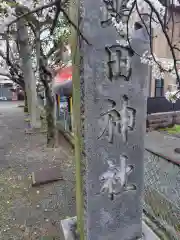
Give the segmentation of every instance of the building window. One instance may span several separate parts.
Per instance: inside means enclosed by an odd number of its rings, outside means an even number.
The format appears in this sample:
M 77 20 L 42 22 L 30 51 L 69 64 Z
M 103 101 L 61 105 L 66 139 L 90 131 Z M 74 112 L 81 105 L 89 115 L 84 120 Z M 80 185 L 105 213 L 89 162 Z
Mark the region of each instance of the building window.
M 164 96 L 164 79 L 155 79 L 155 97 L 160 97 Z

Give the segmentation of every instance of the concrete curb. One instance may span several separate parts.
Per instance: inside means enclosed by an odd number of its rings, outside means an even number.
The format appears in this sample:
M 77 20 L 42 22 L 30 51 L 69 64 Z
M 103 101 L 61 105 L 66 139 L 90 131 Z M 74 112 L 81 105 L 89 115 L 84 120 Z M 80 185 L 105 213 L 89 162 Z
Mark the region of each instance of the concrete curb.
M 77 232 L 77 216 L 61 220 L 61 226 L 64 234 L 65 240 L 76 240 L 78 239 Z M 142 223 L 142 227 L 143 235 L 142 240 L 160 240 L 160 239 L 147 224 L 143 221 Z

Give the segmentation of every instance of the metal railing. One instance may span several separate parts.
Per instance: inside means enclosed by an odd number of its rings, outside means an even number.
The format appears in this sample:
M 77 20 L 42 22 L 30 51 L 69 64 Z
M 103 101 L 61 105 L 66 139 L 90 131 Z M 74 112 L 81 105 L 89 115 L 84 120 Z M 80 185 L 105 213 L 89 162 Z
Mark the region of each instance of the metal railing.
M 66 132 L 70 132 L 71 134 L 72 130 L 72 116 L 71 116 L 72 114 L 66 110 L 65 109 L 63 110 L 58 112 L 57 119 L 57 121 L 61 123 L 62 126 Z
M 174 240 L 180 240 L 180 167 L 150 152 L 146 151 L 145 154 L 145 168 L 144 179 L 145 177 L 144 185 L 145 183 L 144 190 L 144 209 L 147 215 L 155 221 L 156 225 L 166 233 L 167 238 L 163 239 Z

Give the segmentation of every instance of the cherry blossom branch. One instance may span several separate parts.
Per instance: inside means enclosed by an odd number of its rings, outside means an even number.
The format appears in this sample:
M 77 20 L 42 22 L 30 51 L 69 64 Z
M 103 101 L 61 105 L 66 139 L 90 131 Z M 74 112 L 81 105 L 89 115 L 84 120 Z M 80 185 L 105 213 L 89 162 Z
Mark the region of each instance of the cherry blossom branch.
M 135 51 L 132 47 L 130 42 L 129 33 L 129 23 L 131 15 L 136 4 L 136 1 L 134 1 L 130 10 L 129 9 L 129 14 L 127 20 L 127 24 L 126 28 L 127 34 L 127 41 L 130 47 L 136 54 L 136 55 L 141 56 L 136 52 Z
M 9 68 L 11 78 L 14 82 L 22 86 L 23 88 L 24 86 L 23 75 L 19 73 L 18 68 L 20 71 L 20 66 L 16 65 L 18 64 L 13 64 L 11 60 L 10 59 L 9 50 L 10 52 L 9 40 L 7 35 L 5 36 L 4 34 L 4 39 L 6 42 L 6 54 L 2 53 L 4 52 L 0 50 L 0 55 L 5 61 L 7 65 L 10 69 Z
M 177 67 L 176 64 L 177 60 L 176 59 L 175 53 L 172 45 L 167 32 L 166 31 L 164 27 L 164 25 L 160 17 L 158 12 L 153 5 L 149 0 L 144 0 L 147 4 L 148 2 L 148 4 L 156 15 L 157 18 L 161 27 L 165 37 L 170 48 L 171 53 L 173 58 L 174 66 L 175 71 L 178 83 L 180 84 L 180 80 Z
M 10 26 L 15 23 L 22 18 L 28 17 L 27 16 L 32 14 L 43 10 L 54 6 L 55 5 L 56 5 L 59 0 L 55 0 L 54 2 L 50 2 L 50 3 L 36 8 L 30 11 L 28 11 L 28 12 L 21 15 L 17 17 L 9 23 L 8 22 L 8 26 Z
M 118 11 L 120 12 L 117 12 L 113 7 L 112 1 L 104 0 L 104 2 L 108 4 L 108 6 L 111 10 L 113 13 L 117 13 L 113 21 L 113 24 L 116 28 L 118 32 L 119 32 L 123 30 L 123 25 L 125 25 L 127 33 L 126 34 L 128 44 L 131 49 L 131 44 L 129 40 L 129 20 L 132 14 L 132 19 L 134 18 L 133 14 L 135 14 L 133 10 L 132 10 L 135 3 L 136 5 L 136 11 L 135 11 L 138 15 L 142 24 L 142 27 L 145 28 L 150 38 L 150 45 L 151 55 L 149 59 L 148 60 L 148 55 L 144 53 L 142 57 L 146 57 L 147 59 L 146 63 L 150 64 L 151 66 L 154 62 L 156 68 L 156 64 L 160 70 L 160 74 L 164 72 L 173 73 L 171 74 L 176 74 L 178 82 L 180 83 L 177 66 L 177 61 L 176 54 L 175 50 L 178 50 L 177 46 L 173 46 L 172 40 L 173 41 L 174 40 L 173 33 L 171 37 L 170 38 L 169 29 L 169 21 L 172 20 L 173 24 L 173 30 L 174 28 L 174 20 L 173 16 L 170 15 L 175 13 L 174 8 L 170 8 L 171 11 L 169 13 L 169 5 L 165 7 L 165 11 L 163 14 L 163 9 L 159 9 L 159 12 L 157 7 L 153 5 L 152 1 L 147 0 L 143 0 L 147 5 L 150 10 L 150 14 L 142 13 L 139 10 L 139 3 L 137 3 L 137 0 L 129 1 L 128 0 L 124 2 L 123 3 Z M 152 22 L 156 23 L 154 24 L 159 24 L 161 28 L 164 35 L 173 58 L 174 65 L 172 68 L 170 65 L 166 68 L 163 64 L 160 59 L 158 60 L 155 56 L 153 52 L 152 43 L 153 34 L 152 31 L 152 26 L 153 28 Z M 148 17 L 149 21 L 148 19 L 149 26 L 147 26 L 147 24 L 144 20 L 144 16 Z M 126 16 L 127 18 L 125 19 L 122 17 Z M 119 21 L 120 19 L 120 25 L 119 23 L 118 19 Z
M 28 17 L 28 16 L 43 10 L 54 6 L 59 6 L 57 7 L 58 11 L 57 12 L 54 20 L 53 23 L 54 26 L 52 26 L 51 31 L 51 35 L 52 33 L 54 29 L 53 29 L 56 24 L 57 18 L 58 20 L 57 13 L 59 17 L 59 13 L 62 12 L 65 17 L 70 24 L 74 27 L 77 32 L 88 45 L 91 45 L 87 39 L 82 33 L 79 28 L 70 18 L 65 9 L 60 6 L 61 0 L 55 0 L 55 1 L 48 4 L 44 5 L 40 7 L 38 7 L 32 10 L 27 12 L 28 13 L 24 13 L 17 17 L 9 23 L 8 22 L 8 27 L 15 23 L 22 18 Z M 20 6 L 19 8 L 21 8 Z
M 35 41 L 35 42 L 39 41 L 40 43 L 40 52 L 42 57 L 48 59 L 56 52 L 59 46 L 59 44 L 61 45 L 61 42 L 58 44 L 54 41 L 52 42 L 54 43 L 53 47 L 49 50 L 47 54 L 44 54 L 44 52 L 42 48 L 42 39 L 41 41 L 37 35 L 37 23 L 35 27 L 31 22 L 28 22 L 29 25 L 34 35 Z M 39 31 L 40 33 L 40 28 Z M 37 46 L 37 43 L 36 44 Z
M 81 37 L 88 45 L 92 45 L 84 35 L 83 35 L 78 26 L 76 26 L 76 25 L 71 19 L 67 13 L 63 8 L 61 8 L 61 12 L 62 12 L 64 16 L 67 20 L 69 23 L 70 24 L 72 25 L 77 32 Z
M 57 0 L 56 9 L 55 16 L 53 20 L 52 26 L 50 32 L 51 36 L 52 35 L 56 26 L 59 15 L 61 11 L 61 6 L 60 8 L 61 0 L 59 0 L 58 2 Z
M 150 12 L 149 17 L 149 30 L 148 27 L 147 28 L 146 24 L 139 10 L 137 2 L 136 3 L 136 10 L 142 23 L 143 23 L 143 25 L 145 28 L 149 36 L 150 44 L 150 49 L 151 55 L 153 59 L 153 60 L 157 65 L 161 71 L 164 70 L 162 71 L 166 71 L 156 59 L 153 52 L 152 45 L 152 19 L 153 11 Z

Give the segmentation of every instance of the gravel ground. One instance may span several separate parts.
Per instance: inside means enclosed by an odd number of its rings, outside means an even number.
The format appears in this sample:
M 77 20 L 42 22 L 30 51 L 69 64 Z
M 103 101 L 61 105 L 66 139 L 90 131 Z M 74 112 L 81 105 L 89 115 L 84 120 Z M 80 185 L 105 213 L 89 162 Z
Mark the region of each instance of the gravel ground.
M 23 109 L 17 107 L 17 103 L 6 103 L 0 102 L 0 200 L 0 240 L 31 240 L 40 239 L 40 236 L 51 236 L 55 239 L 63 239 L 63 237 L 60 225 L 60 220 L 68 216 L 75 216 L 75 200 L 73 154 L 69 149 L 60 147 L 57 149 L 47 149 L 45 142 L 46 142 L 45 135 L 39 133 L 30 135 L 25 134 L 25 129 L 27 124 L 24 120 L 24 116 Z M 61 166 L 62 172 L 63 180 L 49 184 L 43 185 L 39 187 L 31 187 L 31 171 L 50 166 Z

